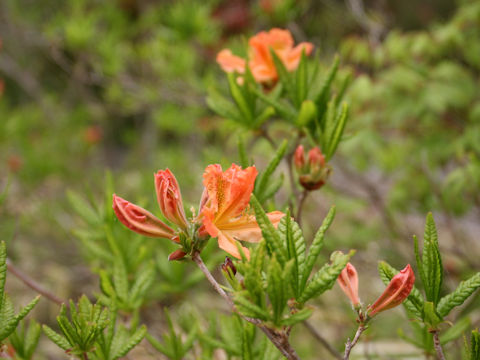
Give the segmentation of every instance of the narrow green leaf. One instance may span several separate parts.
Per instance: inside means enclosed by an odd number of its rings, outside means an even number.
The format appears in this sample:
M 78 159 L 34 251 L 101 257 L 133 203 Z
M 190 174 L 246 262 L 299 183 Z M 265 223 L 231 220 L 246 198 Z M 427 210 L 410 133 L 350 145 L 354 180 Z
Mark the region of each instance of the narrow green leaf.
M 286 326 L 291 326 L 304 321 L 308 319 L 312 314 L 314 312 L 310 309 L 308 308 L 304 308 L 286 318 L 281 321 L 281 325 Z
M 161 343 L 147 332 L 145 336 L 145 337 L 148 341 L 156 350 L 165 355 L 169 358 L 173 358 L 174 355 L 173 354 L 166 346 Z
M 242 116 L 242 122 L 246 124 L 251 124 L 252 120 L 252 114 L 250 105 L 247 100 L 240 86 L 237 84 L 236 75 L 230 73 L 226 76 L 228 76 L 229 87 L 231 95 L 234 100 L 236 105 L 240 112 Z
M 97 225 L 101 223 L 101 218 L 98 213 L 94 210 L 92 206 L 80 196 L 76 193 L 68 189 L 67 194 L 67 198 L 70 204 L 77 214 L 81 217 L 90 225 Z
M 262 194 L 265 190 L 269 182 L 271 177 L 276 169 L 283 158 L 287 149 L 288 141 L 284 140 L 279 147 L 276 152 L 274 156 L 270 161 L 266 169 L 262 173 L 255 187 L 255 194 Z
M 301 304 L 312 298 L 320 295 L 327 290 L 331 289 L 335 283 L 339 275 L 346 265 L 351 257 L 354 253 L 353 249 L 348 255 L 338 251 L 331 254 L 331 263 L 325 265 L 316 273 L 308 284 L 298 300 Z
M 241 313 L 245 316 L 257 318 L 263 320 L 268 320 L 270 316 L 267 311 L 254 304 L 249 300 L 239 294 L 234 294 L 234 302 L 237 307 Z
M 424 322 L 431 328 L 436 329 L 438 326 L 443 320 L 436 311 L 434 303 L 427 300 L 424 304 L 424 312 L 423 310 L 424 318 Z
M 155 278 L 155 268 L 153 263 L 149 263 L 137 276 L 137 277 L 132 285 L 129 295 L 130 302 L 135 303 L 141 301 L 145 294 L 152 284 Z M 135 305 L 140 307 L 141 302 Z
M 224 118 L 229 119 L 241 123 L 243 119 L 234 104 L 229 101 L 215 90 L 210 88 L 209 95 L 206 100 L 207 106 L 213 111 L 220 116 Z
M 444 332 L 440 335 L 440 343 L 443 345 L 458 338 L 465 332 L 470 328 L 471 321 L 468 317 L 464 317 L 461 319 L 456 321 L 454 325 L 449 328 Z
M 64 350 L 68 350 L 74 346 L 74 344 L 70 344 L 68 340 L 63 336 L 57 333 L 49 327 L 47 325 L 43 325 L 43 330 L 45 334 L 51 341 Z
M 296 70 L 296 82 L 295 86 L 296 90 L 296 104 L 298 108 L 302 102 L 307 99 L 308 91 L 308 79 L 307 58 L 305 52 L 303 48 L 299 65 Z
M 278 100 L 271 96 L 264 94 L 263 91 L 254 88 L 254 92 L 260 100 L 273 107 L 278 114 L 285 119 L 293 123 L 297 117 L 297 113 L 294 108 L 290 104 L 282 103 Z
M 145 336 L 147 332 L 147 329 L 145 325 L 144 325 L 138 329 L 134 334 L 130 336 L 126 342 L 114 353 L 112 357 L 113 359 L 117 359 L 123 357 L 133 348 L 140 343 L 140 342 Z
M 321 226 L 317 232 L 311 245 L 309 249 L 308 255 L 306 259 L 306 263 L 303 274 L 302 279 L 302 284 L 300 293 L 301 291 L 302 293 L 304 288 L 320 252 L 323 246 L 325 233 L 332 223 L 335 216 L 336 210 L 335 206 L 333 205 L 324 219 Z
M 114 264 L 113 273 L 113 281 L 116 293 L 120 300 L 125 302 L 128 301 L 128 287 L 129 289 L 128 280 L 128 276 L 126 268 L 124 263 L 121 258 L 117 258 Z
M 285 249 L 278 233 L 272 223 L 271 223 L 261 205 L 252 193 L 251 202 L 254 209 L 257 222 L 262 231 L 262 234 L 266 242 L 267 247 L 267 251 L 271 254 L 275 253 L 280 264 L 283 265 L 286 259 L 286 249 Z
M 238 136 L 238 140 L 237 144 L 238 146 L 239 162 L 242 168 L 246 168 L 250 166 L 250 161 L 249 161 L 247 153 L 245 147 L 243 136 Z
M 437 310 L 440 315 L 444 317 L 448 315 L 453 308 L 457 306 L 462 305 L 466 299 L 472 295 L 480 286 L 480 271 L 468 279 L 460 283 L 456 290 L 449 294 L 443 297 L 439 302 L 437 306 Z
M 443 267 L 440 253 L 438 245 L 438 237 L 434 220 L 432 214 L 428 213 L 426 220 L 424 238 L 423 254 L 422 258 L 423 266 L 423 270 L 426 276 L 427 282 L 424 284 L 426 293 L 427 300 L 437 304 L 440 296 L 441 287 L 443 280 Z
M 470 360 L 480 360 L 480 334 L 478 330 L 479 329 L 476 329 L 472 331 L 471 336 L 470 358 Z
M 279 190 L 283 184 L 284 178 L 284 174 L 282 173 L 281 172 L 280 176 L 276 176 L 273 180 L 270 181 L 263 193 L 259 193 L 258 200 L 262 203 L 263 203 L 274 196 Z
M 346 123 L 348 119 L 348 106 L 345 102 L 342 106 L 340 114 L 335 118 L 335 123 L 332 132 L 327 135 L 329 136 L 328 143 L 328 147 L 329 148 L 325 149 L 326 155 L 326 160 L 329 161 L 334 154 L 342 137 Z
M 296 100 L 296 94 L 295 85 L 292 78 L 290 74 L 283 63 L 283 62 L 278 56 L 273 49 L 269 49 L 280 80 L 283 86 L 286 90 L 290 98 L 295 104 Z
M 325 102 L 325 99 L 327 99 L 329 94 L 332 83 L 337 73 L 339 67 L 339 63 L 340 61 L 338 56 L 336 56 L 334 60 L 334 62 L 329 71 L 321 87 L 320 91 L 316 92 L 317 93 L 313 92 L 314 96 L 313 100 L 318 103 L 319 102 Z
M 273 318 L 274 324 L 278 325 L 283 313 L 286 303 L 284 284 L 284 280 L 282 276 L 282 269 L 276 258 L 274 254 L 270 261 L 267 274 L 268 278 L 267 285 L 267 293 L 269 297 L 273 312 Z

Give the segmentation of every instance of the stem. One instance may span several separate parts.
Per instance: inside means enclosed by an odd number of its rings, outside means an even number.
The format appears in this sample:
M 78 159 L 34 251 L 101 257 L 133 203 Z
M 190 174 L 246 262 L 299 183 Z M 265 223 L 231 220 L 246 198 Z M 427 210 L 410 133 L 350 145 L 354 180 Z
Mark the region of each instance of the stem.
M 14 266 L 10 259 L 7 258 L 6 262 L 8 271 L 19 279 L 26 285 L 40 294 L 51 301 L 59 305 L 65 304 L 68 308 L 68 303 L 64 301 L 46 289 L 41 285 L 24 273 L 19 269 Z
M 84 360 L 88 360 L 89 359 L 87 354 L 85 351 L 82 355 L 82 356 Z
M 301 219 L 303 207 L 305 201 L 308 195 L 309 191 L 305 189 L 301 194 L 299 200 L 297 201 L 298 205 L 297 215 L 296 215 L 295 219 L 297 223 L 301 226 Z
M 328 342 L 308 321 L 304 321 L 303 324 L 310 332 L 325 348 L 329 353 L 337 359 L 342 359 L 342 357 L 340 353 L 332 346 L 328 343 Z
M 347 342 L 345 347 L 345 351 L 344 355 L 343 360 L 348 360 L 352 349 L 357 343 L 362 333 L 366 330 L 366 326 L 364 324 L 360 324 L 352 341 L 349 340 L 351 339 L 347 339 Z
M 210 272 L 200 256 L 200 252 L 193 252 L 192 259 L 204 274 L 217 293 L 226 300 L 232 311 L 237 314 L 245 320 L 255 325 L 261 329 L 272 343 L 276 346 L 285 357 L 290 360 L 300 360 L 294 349 L 291 346 L 288 340 L 288 335 L 284 332 L 279 332 L 266 326 L 261 320 L 244 316 L 238 312 L 232 300 L 228 295 L 221 287 Z
M 445 360 L 445 358 L 442 347 L 440 343 L 438 332 L 438 330 L 434 330 L 432 331 L 433 337 L 434 347 L 436 351 L 438 360 Z

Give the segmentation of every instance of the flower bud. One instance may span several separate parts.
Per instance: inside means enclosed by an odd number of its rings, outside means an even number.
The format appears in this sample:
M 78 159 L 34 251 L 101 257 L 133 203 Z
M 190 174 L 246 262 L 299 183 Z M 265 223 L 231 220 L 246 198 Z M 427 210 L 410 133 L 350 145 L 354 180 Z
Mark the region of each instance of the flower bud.
M 174 230 L 152 214 L 146 210 L 119 197 L 114 194 L 113 197 L 113 208 L 116 215 L 120 222 L 130 229 L 142 235 L 153 237 L 165 238 L 174 241 L 178 238 L 174 232 Z
M 302 172 L 305 165 L 305 161 L 304 148 L 302 145 L 299 145 L 295 151 L 294 156 L 294 162 L 297 172 Z
M 308 153 L 307 159 L 305 161 L 304 149 L 302 145 L 299 145 L 296 150 L 294 156 L 294 161 L 295 167 L 299 176 L 299 183 L 307 190 L 315 190 L 324 185 L 330 174 L 331 170 L 330 166 L 326 163 L 325 158 L 320 149 L 317 147 L 312 148 Z
M 169 169 L 158 171 L 155 175 L 155 184 L 158 203 L 164 216 L 170 221 L 183 229 L 187 229 L 187 222 L 183 206 L 182 196 L 181 195 L 179 186 L 174 176 Z
M 394 276 L 383 293 L 375 302 L 373 305 L 369 306 L 367 310 L 368 316 L 372 317 L 380 312 L 397 306 L 403 302 L 409 295 L 413 287 L 415 280 L 415 275 L 409 263 L 401 272 Z
M 352 304 L 356 309 L 360 304 L 360 300 L 358 294 L 358 275 L 356 270 L 354 266 L 350 263 L 348 263 L 341 273 L 337 279 L 337 281 L 342 290 L 350 300 Z
M 226 257 L 224 262 L 221 266 L 222 270 L 225 274 L 227 277 L 227 275 L 230 277 L 235 275 L 237 271 L 235 266 L 233 263 L 232 259 L 228 257 Z
M 183 259 L 186 255 L 186 253 L 180 249 L 177 249 L 168 256 L 168 260 L 171 261 L 179 260 Z

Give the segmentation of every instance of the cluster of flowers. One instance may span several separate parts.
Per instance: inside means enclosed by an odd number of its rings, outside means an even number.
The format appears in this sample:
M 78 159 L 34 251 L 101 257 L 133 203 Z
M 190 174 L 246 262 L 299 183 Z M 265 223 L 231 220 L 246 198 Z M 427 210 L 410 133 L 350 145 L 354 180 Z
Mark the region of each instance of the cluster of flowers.
M 180 233 L 207 240 L 209 236 L 217 238 L 219 247 L 238 259 L 241 257 L 235 241 L 259 242 L 261 238 L 261 231 L 254 216 L 249 209 L 250 198 L 253 190 L 257 171 L 255 167 L 242 168 L 235 164 L 225 171 L 217 164 L 207 166 L 203 175 L 204 190 L 200 201 L 199 214 L 188 221 L 185 214 L 182 197 L 178 183 L 172 172 L 168 169 L 158 171 L 155 175 L 155 185 L 158 203 L 163 215 L 177 229 L 173 228 L 148 211 L 114 194 L 113 199 L 113 208 L 118 219 L 131 230 L 146 236 L 169 239 L 174 242 L 179 243 L 179 237 Z M 276 226 L 284 215 L 281 211 L 275 211 L 267 214 L 271 222 Z M 249 258 L 249 250 L 242 246 L 245 255 Z M 178 251 L 174 256 L 178 259 Z

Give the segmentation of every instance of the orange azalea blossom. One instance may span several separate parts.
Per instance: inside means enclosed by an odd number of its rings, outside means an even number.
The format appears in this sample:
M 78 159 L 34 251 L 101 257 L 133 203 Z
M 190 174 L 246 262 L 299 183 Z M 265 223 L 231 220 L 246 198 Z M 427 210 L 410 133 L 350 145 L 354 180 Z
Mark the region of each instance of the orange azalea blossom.
M 264 83 L 275 82 L 278 78 L 278 74 L 271 53 L 272 49 L 285 66 L 288 71 L 294 71 L 299 65 L 303 50 L 307 56 L 312 52 L 314 45 L 308 42 L 303 42 L 294 47 L 294 41 L 291 33 L 287 30 L 274 28 L 267 32 L 263 31 L 250 38 L 249 42 L 248 57 L 248 66 L 255 80 L 260 83 Z M 244 59 L 234 55 L 229 49 L 224 49 L 217 54 L 217 62 L 225 72 L 237 72 L 241 74 L 245 73 L 247 61 Z
M 369 306 L 367 310 L 368 312 L 368 316 L 372 317 L 378 313 L 385 310 L 390 309 L 399 305 L 408 297 L 413 287 L 415 280 L 415 275 L 409 263 L 406 267 L 393 277 L 387 287 L 374 304 Z
M 260 242 L 262 235 L 254 215 L 249 214 L 249 203 L 254 186 L 255 179 L 258 173 L 255 167 L 249 167 L 243 170 L 240 166 L 234 164 L 224 172 L 219 164 L 207 166 L 203 176 L 205 189 L 202 199 L 199 218 L 203 226 L 199 229 L 199 233 L 205 232 L 212 237 L 217 237 L 220 248 L 237 258 L 241 257 L 235 241 Z M 285 215 L 281 212 L 277 211 L 266 214 L 273 225 L 277 226 L 280 220 Z M 249 249 L 242 247 L 245 254 L 249 259 Z
M 358 293 L 358 274 L 355 268 L 351 263 L 347 263 L 346 267 L 342 271 L 340 275 L 337 280 L 337 281 L 340 286 L 342 290 L 347 296 L 350 300 L 353 306 L 356 307 L 360 304 L 360 301 Z

